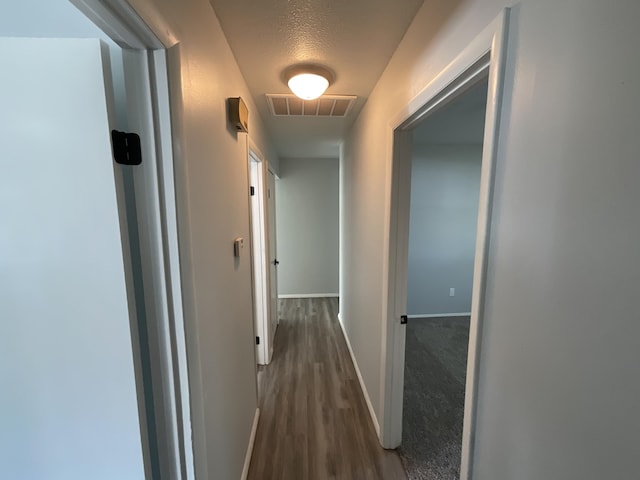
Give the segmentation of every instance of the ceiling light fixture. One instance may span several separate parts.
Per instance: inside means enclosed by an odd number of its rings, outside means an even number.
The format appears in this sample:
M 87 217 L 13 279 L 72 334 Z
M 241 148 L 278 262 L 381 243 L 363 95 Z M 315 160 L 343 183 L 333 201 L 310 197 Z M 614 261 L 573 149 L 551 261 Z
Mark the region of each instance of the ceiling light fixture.
M 312 100 L 321 96 L 326 90 L 333 80 L 333 75 L 328 69 L 315 65 L 296 65 L 287 69 L 284 75 L 288 86 L 295 95 L 304 100 Z

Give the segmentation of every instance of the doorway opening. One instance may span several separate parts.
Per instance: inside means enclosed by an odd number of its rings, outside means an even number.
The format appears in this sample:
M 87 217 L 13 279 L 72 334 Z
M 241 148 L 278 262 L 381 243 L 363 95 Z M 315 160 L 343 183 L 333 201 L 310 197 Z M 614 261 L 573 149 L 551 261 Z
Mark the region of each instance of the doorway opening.
M 471 479 L 471 459 L 473 455 L 479 364 L 490 234 L 494 171 L 497 157 L 510 10 L 506 9 L 489 25 L 391 121 L 393 147 L 391 173 L 388 276 L 386 314 L 387 321 L 383 326 L 384 367 L 382 373 L 383 395 L 383 416 L 381 426 L 381 443 L 386 448 L 401 447 L 403 439 L 403 414 L 407 325 L 412 321 L 407 314 L 410 213 L 414 145 L 413 138 L 417 128 L 424 121 L 451 106 L 485 81 L 486 103 L 482 141 L 477 212 L 475 229 L 467 358 L 464 383 L 464 405 L 461 437 L 459 478 L 465 480 Z M 445 296 L 456 295 L 456 285 L 447 285 Z
M 416 126 L 413 132 L 409 241 L 407 283 L 407 313 L 402 438 L 399 453 L 410 478 L 458 479 L 461 455 L 465 384 L 471 310 L 471 298 L 482 158 L 482 147 L 488 86 L 486 76 L 482 81 Z
M 271 362 L 272 348 L 271 315 L 269 265 L 267 219 L 267 193 L 265 174 L 265 163 L 256 147 L 251 144 L 249 151 L 250 196 L 251 210 L 250 218 L 251 222 L 251 243 L 253 282 L 254 322 L 256 337 L 256 361 L 258 365 L 267 365 Z
M 2 50 L 6 63 L 16 64 L 13 88 L 5 88 L 17 98 L 30 98 L 29 104 L 14 101 L 6 118 L 36 118 L 45 142 L 15 135 L 14 144 L 33 144 L 36 148 L 20 152 L 22 168 L 43 172 L 55 166 L 55 174 L 29 175 L 14 179 L 15 193 L 30 199 L 21 216 L 32 231 L 13 229 L 12 249 L 32 249 L 38 245 L 24 245 L 25 238 L 66 246 L 32 264 L 31 276 L 43 285 L 30 285 L 32 293 L 21 295 L 17 311 L 8 313 L 23 320 L 32 317 L 31 331 L 38 331 L 51 354 L 41 348 L 34 356 L 27 347 L 10 353 L 13 364 L 21 364 L 19 356 L 46 358 L 35 371 L 21 370 L 21 377 L 30 379 L 23 391 L 12 389 L 14 397 L 48 398 L 48 409 L 33 416 L 30 404 L 22 404 L 25 418 L 45 418 L 13 445 L 14 452 L 32 451 L 34 431 L 42 444 L 57 443 L 46 438 L 74 440 L 87 462 L 78 462 L 64 454 L 45 454 L 47 472 L 76 472 L 78 477 L 87 477 L 83 469 L 103 464 L 105 445 L 115 448 L 103 469 L 107 475 L 120 476 L 118 472 L 143 470 L 146 477 L 194 478 L 189 393 L 179 271 L 172 137 L 169 98 L 167 52 L 174 44 L 167 28 L 161 40 L 124 1 L 108 5 L 98 0 L 76 0 L 46 4 L 30 0 L 10 8 L 1 29 Z M 110 130 L 138 133 L 143 159 L 141 166 L 114 164 Z M 30 476 L 23 468 L 44 468 L 45 464 L 18 462 L 22 455 L 9 452 L 17 472 Z M 39 221 L 46 190 L 59 203 L 46 202 L 48 222 Z M 61 295 L 37 298 L 35 292 L 53 291 L 53 285 L 60 285 Z M 27 313 L 35 298 L 47 315 Z M 74 146 L 75 155 L 69 155 L 69 145 L 81 137 L 84 141 Z M 17 330 L 3 337 L 17 339 L 24 333 Z M 25 268 L 16 254 L 15 272 Z M 83 430 L 96 440 L 87 444 Z M 78 381 L 63 387 L 72 378 Z M 69 291 L 76 295 L 66 300 Z

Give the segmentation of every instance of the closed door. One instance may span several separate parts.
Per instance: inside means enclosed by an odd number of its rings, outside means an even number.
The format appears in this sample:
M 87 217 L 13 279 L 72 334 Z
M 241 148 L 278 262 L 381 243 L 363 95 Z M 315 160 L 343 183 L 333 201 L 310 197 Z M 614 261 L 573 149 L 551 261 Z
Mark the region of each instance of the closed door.
M 276 211 L 276 198 L 275 175 L 269 169 L 268 174 L 268 216 L 270 273 L 270 302 L 271 316 L 270 314 L 272 340 L 279 322 L 278 301 L 277 270 L 279 262 L 277 258 Z
M 101 44 L 99 40 L 0 38 L 0 146 L 0 386 L 0 477 L 15 479 L 48 478 L 145 479 L 134 367 L 125 264 L 117 192 L 110 142 L 110 129 Z
M 251 186 L 251 198 L 252 260 L 254 287 L 255 333 L 259 340 L 256 344 L 256 360 L 259 365 L 267 365 L 270 361 L 269 353 L 271 346 L 269 331 L 269 321 L 270 299 L 268 276 L 269 272 L 268 264 L 269 254 L 266 239 L 267 235 L 265 219 L 265 201 L 264 164 L 250 151 L 249 163 Z

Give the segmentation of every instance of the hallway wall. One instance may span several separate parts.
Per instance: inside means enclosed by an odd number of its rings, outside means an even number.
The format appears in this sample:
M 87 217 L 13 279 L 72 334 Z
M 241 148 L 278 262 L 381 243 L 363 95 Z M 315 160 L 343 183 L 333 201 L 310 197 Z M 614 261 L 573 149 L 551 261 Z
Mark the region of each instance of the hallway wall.
M 236 237 L 250 238 L 248 181 L 247 138 L 227 125 L 226 98 L 241 96 L 248 106 L 251 137 L 272 167 L 278 170 L 278 160 L 211 5 L 207 1 L 131 0 L 131 4 L 149 25 L 179 42 L 169 53 L 172 112 L 176 150 L 176 181 L 183 298 L 186 327 L 193 432 L 197 478 L 226 479 L 240 478 L 257 405 L 250 258 L 248 254 L 236 259 L 233 255 L 233 242 Z
M 278 269 L 278 287 L 280 295 L 305 297 L 319 295 L 326 296 L 337 295 L 339 287 L 339 160 L 335 158 L 283 158 L 280 162 L 281 167 L 280 178 L 276 181 L 277 191 L 276 199 L 277 239 L 278 258 L 280 262 Z
M 637 294 L 640 289 L 640 223 L 637 218 L 640 139 L 636 132 L 640 119 L 640 68 L 636 48 L 640 37 L 636 27 L 640 4 L 617 1 L 615 6 L 592 0 L 524 0 L 513 12 L 501 139 L 496 174 L 486 298 L 486 315 L 482 338 L 473 478 L 480 480 L 595 479 L 635 476 L 640 385 L 635 379 L 640 358 Z M 424 3 L 345 142 L 341 159 L 341 315 L 378 420 L 382 424 L 382 327 L 386 314 L 391 138 L 388 122 L 464 48 L 507 4 L 501 0 L 471 0 L 464 2 L 435 1 Z

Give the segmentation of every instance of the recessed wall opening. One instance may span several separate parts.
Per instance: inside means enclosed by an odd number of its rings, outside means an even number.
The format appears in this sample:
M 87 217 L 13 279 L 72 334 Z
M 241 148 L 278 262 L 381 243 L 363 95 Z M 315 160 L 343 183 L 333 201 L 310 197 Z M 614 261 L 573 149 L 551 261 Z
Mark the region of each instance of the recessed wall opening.
M 380 438 L 383 446 L 406 452 L 421 442 L 427 443 L 430 457 L 418 451 L 413 461 L 415 478 L 472 478 L 477 396 L 493 195 L 493 181 L 498 148 L 509 18 L 509 10 L 505 10 L 390 121 L 393 145 L 391 171 L 386 321 L 383 326 L 383 344 L 386 352 L 382 376 L 384 401 Z M 423 212 L 411 212 L 412 201 L 415 207 L 423 202 Z M 430 261 L 421 267 L 411 255 Z M 421 362 L 431 354 L 429 367 Z M 430 220 L 420 227 L 419 218 Z M 427 266 L 432 278 L 424 276 Z M 430 329 L 428 333 L 413 330 Z
M 14 365 L 17 383 L 9 384 L 0 406 L 24 421 L 0 460 L 4 475 L 11 478 L 39 478 L 45 470 L 50 477 L 127 476 L 193 478 L 190 410 L 178 260 L 172 145 L 166 44 L 156 37 L 132 9 L 88 0 L 43 3 L 32 0 L 12 4 L 0 23 L 0 55 L 13 74 L 2 79 L 5 145 L 9 149 L 5 158 L 22 158 L 4 181 L 7 205 L 20 205 L 19 226 L 7 225 L 12 262 L 3 278 L 10 280 L 11 288 L 3 288 L 12 302 L 0 301 L 0 317 L 21 321 L 5 322 L 9 330 L 0 333 L 13 347 L 2 351 L 7 365 Z M 145 162 L 134 167 L 114 162 L 110 130 L 138 133 Z M 46 399 L 45 409 L 22 398 Z M 37 123 L 40 140 L 33 141 L 34 129 L 22 126 Z M 30 279 L 28 289 L 20 288 L 20 279 Z M 73 142 L 78 155 L 69 155 L 69 145 Z M 42 250 L 33 239 L 48 247 Z M 32 461 L 24 462 L 25 451 Z
M 413 130 L 411 177 L 411 187 L 406 309 L 408 320 L 406 331 L 402 442 L 399 451 L 409 478 L 459 478 L 460 470 L 466 374 L 475 250 L 482 158 L 482 150 L 488 85 L 486 77 L 478 84 L 420 123 Z
M 260 377 L 263 370 L 260 366 L 268 365 L 272 359 L 275 333 L 278 321 L 277 286 L 275 271 L 277 264 L 275 257 L 275 232 L 273 228 L 274 204 L 272 180 L 273 173 L 269 171 L 263 156 L 251 140 L 249 143 L 248 169 L 250 186 L 251 256 L 253 284 L 254 324 L 256 339 L 256 362 L 258 366 L 258 392 L 260 397 L 261 386 Z

